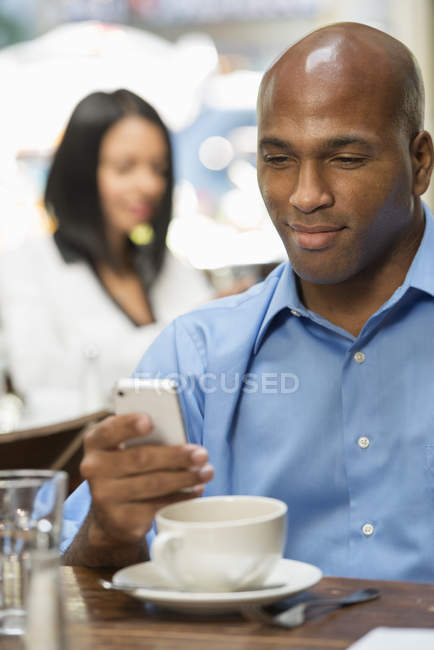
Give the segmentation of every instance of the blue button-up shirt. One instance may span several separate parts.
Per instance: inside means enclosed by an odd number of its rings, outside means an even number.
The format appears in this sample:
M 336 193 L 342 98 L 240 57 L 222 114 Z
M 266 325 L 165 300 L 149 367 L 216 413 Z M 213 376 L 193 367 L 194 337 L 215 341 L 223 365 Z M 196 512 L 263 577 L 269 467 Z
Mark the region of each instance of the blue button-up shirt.
M 357 338 L 302 306 L 289 262 L 279 266 L 267 279 L 243 294 L 216 301 L 173 322 L 144 355 L 136 371 L 137 376 L 178 378 L 184 420 L 189 439 L 206 447 L 216 473 L 205 494 L 253 494 L 277 497 L 288 503 L 289 517 L 285 556 L 319 565 L 325 574 L 434 582 L 434 221 L 427 207 L 424 237 L 403 284 L 367 322 Z M 70 499 L 66 507 L 65 548 L 89 509 L 89 493 L 85 483 Z

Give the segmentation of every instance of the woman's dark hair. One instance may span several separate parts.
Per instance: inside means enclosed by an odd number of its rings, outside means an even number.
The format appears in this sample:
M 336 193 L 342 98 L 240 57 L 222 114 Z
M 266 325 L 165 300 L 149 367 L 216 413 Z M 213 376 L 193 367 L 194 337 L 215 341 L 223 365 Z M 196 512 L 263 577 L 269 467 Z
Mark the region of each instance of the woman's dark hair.
M 173 187 L 173 168 L 170 138 L 167 128 L 154 108 L 136 94 L 123 88 L 110 93 L 96 91 L 82 99 L 73 111 L 60 144 L 54 156 L 46 186 L 44 200 L 47 211 L 55 218 L 57 229 L 54 235 L 57 246 L 67 262 L 84 259 L 94 267 L 98 260 L 113 265 L 107 241 L 97 182 L 97 171 L 101 141 L 110 127 L 123 118 L 130 115 L 139 115 L 159 127 L 167 144 L 168 154 L 167 187 L 153 220 L 154 237 L 149 245 L 137 247 L 137 261 L 146 286 L 151 283 L 160 269 L 164 259 L 166 235 L 171 215 Z

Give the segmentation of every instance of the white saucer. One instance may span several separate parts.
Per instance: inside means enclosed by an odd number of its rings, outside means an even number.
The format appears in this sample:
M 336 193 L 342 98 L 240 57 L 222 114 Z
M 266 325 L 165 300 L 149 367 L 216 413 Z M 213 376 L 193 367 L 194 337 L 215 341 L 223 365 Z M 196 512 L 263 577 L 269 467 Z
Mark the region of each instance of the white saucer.
M 184 592 L 173 590 L 160 591 L 153 589 L 138 588 L 134 591 L 125 592 L 135 597 L 169 609 L 220 611 L 233 611 L 242 605 L 249 604 L 266 605 L 294 595 L 311 587 L 321 579 L 322 571 L 315 566 L 294 560 L 280 559 L 264 585 L 284 582 L 283 586 L 261 590 L 216 593 L 210 592 Z M 148 584 L 166 586 L 164 578 L 152 562 L 146 562 L 127 567 L 116 572 L 112 579 L 115 584 L 132 586 L 143 584 Z

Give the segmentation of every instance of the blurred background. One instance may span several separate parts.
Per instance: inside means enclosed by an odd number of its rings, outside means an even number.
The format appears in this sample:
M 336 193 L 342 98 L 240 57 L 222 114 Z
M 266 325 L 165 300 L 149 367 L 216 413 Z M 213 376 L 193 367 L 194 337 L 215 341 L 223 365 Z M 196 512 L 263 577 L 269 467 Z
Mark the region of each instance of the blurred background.
M 284 48 L 317 26 L 340 20 L 360 21 L 382 29 L 406 43 L 416 55 L 422 67 L 427 93 L 427 128 L 432 126 L 433 69 L 432 64 L 433 0 L 223 0 L 22 0 L 0 0 L 0 78 L 2 83 L 0 169 L 0 248 L 6 250 L 19 246 L 26 237 L 43 236 L 49 226 L 40 203 L 50 157 L 73 107 L 84 95 L 95 90 L 131 89 L 155 105 L 171 128 L 174 143 L 177 181 L 175 208 L 168 243 L 173 252 L 196 267 L 207 271 L 217 288 L 247 269 L 259 269 L 259 274 L 285 257 L 281 244 L 270 225 L 257 187 L 255 165 L 256 139 L 255 100 L 261 73 Z

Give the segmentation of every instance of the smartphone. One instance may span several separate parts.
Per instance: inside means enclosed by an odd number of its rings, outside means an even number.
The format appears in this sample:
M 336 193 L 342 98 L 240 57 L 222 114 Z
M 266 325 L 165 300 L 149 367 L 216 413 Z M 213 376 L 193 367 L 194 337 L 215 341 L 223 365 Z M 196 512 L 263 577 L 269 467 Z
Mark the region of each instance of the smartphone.
M 141 444 L 158 445 L 162 444 L 171 445 L 181 445 L 187 442 L 181 410 L 179 402 L 176 383 L 169 379 L 148 379 L 126 378 L 118 381 L 114 390 L 114 410 L 117 415 L 144 412 L 148 413 L 153 422 L 154 428 L 150 434 L 126 441 L 124 446 L 128 447 Z

